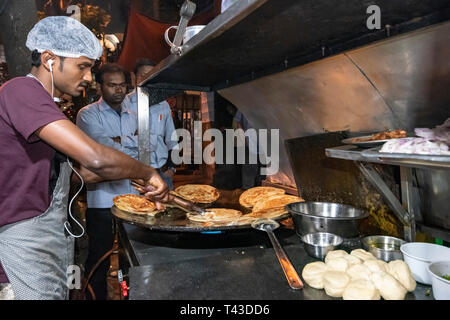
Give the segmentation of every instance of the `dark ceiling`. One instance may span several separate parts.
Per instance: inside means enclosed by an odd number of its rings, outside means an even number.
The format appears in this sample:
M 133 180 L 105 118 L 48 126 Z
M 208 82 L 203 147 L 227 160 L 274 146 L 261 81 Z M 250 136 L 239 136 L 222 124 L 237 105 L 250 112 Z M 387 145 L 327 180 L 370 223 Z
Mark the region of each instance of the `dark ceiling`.
M 170 24 L 179 21 L 179 13 L 184 0 L 133 0 L 132 2 L 133 6 L 137 11 L 151 19 Z M 197 6 L 195 15 L 201 14 L 212 9 L 215 0 L 192 0 Z
M 111 22 L 107 29 L 107 33 L 121 33 L 125 32 L 128 18 L 128 14 L 130 6 L 151 19 L 166 23 L 171 23 L 179 21 L 179 12 L 184 0 L 96 0 L 35 0 L 38 10 L 43 11 L 48 15 L 53 15 L 64 14 L 66 10 L 61 10 L 61 3 L 65 9 L 67 6 L 80 3 L 84 5 L 95 5 L 101 7 L 111 15 Z M 196 15 L 209 10 L 213 7 L 214 0 L 192 0 L 197 6 Z

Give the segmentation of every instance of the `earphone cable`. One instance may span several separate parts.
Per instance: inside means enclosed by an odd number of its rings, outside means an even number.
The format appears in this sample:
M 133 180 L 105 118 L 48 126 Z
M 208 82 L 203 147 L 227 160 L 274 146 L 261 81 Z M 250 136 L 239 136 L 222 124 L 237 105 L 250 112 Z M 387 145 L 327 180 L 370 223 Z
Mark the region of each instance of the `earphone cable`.
M 82 229 L 82 231 L 81 235 L 74 235 L 70 230 L 70 224 L 67 220 L 64 224 L 66 230 L 72 237 L 76 238 L 80 238 L 84 235 L 85 231 L 83 227 L 80 222 L 79 222 L 73 217 L 71 208 L 73 202 L 78 196 L 84 187 L 84 181 L 80 174 L 74 169 L 68 157 L 67 159 L 68 163 L 70 167 L 73 171 L 80 179 L 82 183 L 80 188 L 78 191 L 70 201 L 68 209 L 70 218 Z

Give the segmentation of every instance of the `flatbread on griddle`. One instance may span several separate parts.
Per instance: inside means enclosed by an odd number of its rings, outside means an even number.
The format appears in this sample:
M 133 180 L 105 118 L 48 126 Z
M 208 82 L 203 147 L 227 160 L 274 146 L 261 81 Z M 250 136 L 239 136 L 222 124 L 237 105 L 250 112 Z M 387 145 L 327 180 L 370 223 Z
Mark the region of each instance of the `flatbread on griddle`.
M 244 215 L 233 222 L 233 225 L 248 225 L 252 223 L 253 221 L 261 219 L 276 219 L 282 216 L 287 214 L 289 212 L 283 207 L 275 207 L 273 208 L 269 208 L 258 211 L 254 211 L 249 214 Z
M 130 194 L 128 195 L 124 195 L 116 196 L 113 200 L 114 205 L 119 209 L 125 211 L 137 214 L 148 215 L 153 215 L 157 213 L 163 211 L 157 209 L 155 203 L 146 198 L 142 196 L 134 195 Z
M 258 219 L 272 219 L 277 218 L 288 213 L 288 212 L 284 206 L 280 206 L 282 207 L 278 207 L 263 209 L 259 211 L 253 211 L 249 214 L 245 216 L 252 217 Z
M 240 197 L 239 199 L 239 203 L 244 207 L 251 208 L 261 199 L 274 195 L 281 194 L 285 194 L 285 191 L 283 189 L 271 187 L 254 187 L 243 192 Z
M 237 219 L 242 216 L 241 212 L 237 210 L 224 208 L 212 208 L 206 209 L 207 213 L 203 215 L 191 214 L 188 213 L 187 216 L 189 220 L 197 222 L 210 223 L 224 223 L 231 222 Z
M 262 198 L 259 199 L 257 203 L 253 206 L 253 211 L 260 211 L 266 209 L 281 207 L 291 203 L 302 202 L 305 200 L 300 197 L 291 195 L 283 194 L 281 195 L 273 195 L 268 197 Z
M 199 184 L 188 184 L 179 187 L 175 189 L 175 193 L 181 197 L 187 200 L 191 201 L 195 203 L 211 203 L 217 200 L 221 196 L 218 190 L 212 186 Z

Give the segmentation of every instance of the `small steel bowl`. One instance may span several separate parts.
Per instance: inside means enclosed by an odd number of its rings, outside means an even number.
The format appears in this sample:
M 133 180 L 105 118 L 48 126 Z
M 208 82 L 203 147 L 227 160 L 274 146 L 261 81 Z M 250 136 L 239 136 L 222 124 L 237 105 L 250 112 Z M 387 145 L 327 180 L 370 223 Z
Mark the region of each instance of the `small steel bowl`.
M 302 236 L 301 239 L 304 244 L 304 247 L 307 253 L 311 256 L 323 260 L 327 254 L 329 252 L 334 250 L 343 243 L 343 238 L 337 235 L 329 233 L 320 232 L 318 233 L 312 233 Z
M 384 260 L 386 262 L 397 260 L 403 260 L 403 255 L 400 249 L 401 245 L 407 242 L 403 240 L 395 237 L 376 235 L 378 236 L 369 236 L 360 240 L 364 249 L 370 252 L 378 259 Z

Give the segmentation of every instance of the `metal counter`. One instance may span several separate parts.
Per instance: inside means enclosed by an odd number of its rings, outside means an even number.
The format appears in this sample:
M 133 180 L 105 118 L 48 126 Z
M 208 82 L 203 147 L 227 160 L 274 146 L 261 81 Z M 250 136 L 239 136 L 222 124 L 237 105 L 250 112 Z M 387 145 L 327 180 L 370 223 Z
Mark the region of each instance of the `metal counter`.
M 306 284 L 302 290 L 292 290 L 289 286 L 266 233 L 254 230 L 240 230 L 209 234 L 151 231 L 118 221 L 121 241 L 130 258 L 129 280 L 130 292 L 130 300 L 339 300 L 326 295 L 324 290 L 313 289 Z M 307 255 L 299 238 L 292 229 L 280 228 L 275 233 L 299 275 L 306 264 L 317 260 Z M 426 297 L 426 291 L 432 287 L 418 284 L 416 290 L 406 296 L 406 300 L 433 300 L 432 294 Z M 360 246 L 355 241 L 346 243 L 345 249 L 349 250 Z

